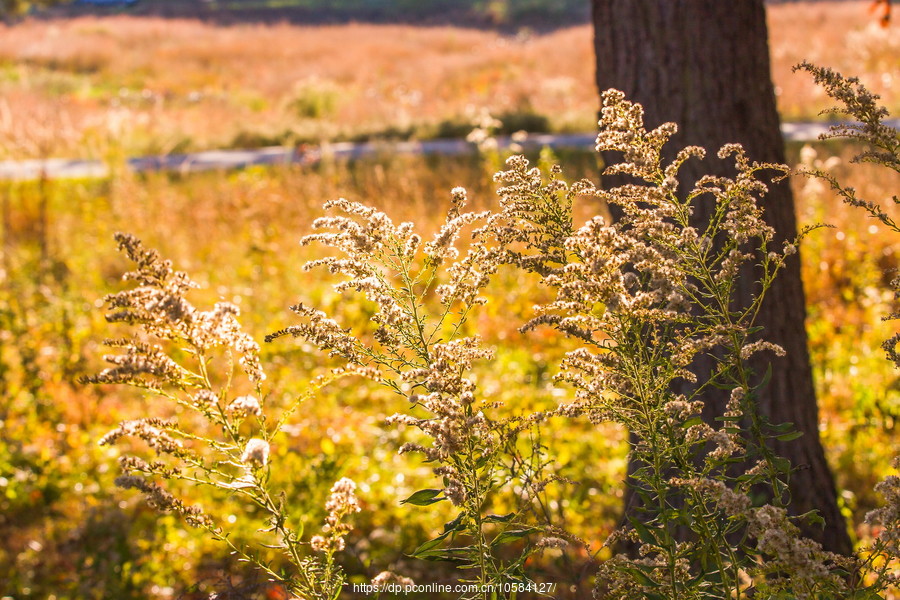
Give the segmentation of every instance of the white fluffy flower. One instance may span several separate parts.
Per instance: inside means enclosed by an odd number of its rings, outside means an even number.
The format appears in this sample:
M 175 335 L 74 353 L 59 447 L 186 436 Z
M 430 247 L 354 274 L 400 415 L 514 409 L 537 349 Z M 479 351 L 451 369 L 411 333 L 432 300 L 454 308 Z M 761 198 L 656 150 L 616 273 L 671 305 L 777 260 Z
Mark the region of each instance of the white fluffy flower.
M 267 464 L 270 449 L 268 443 L 264 440 L 257 438 L 252 438 L 247 442 L 240 461 L 249 466 L 257 466 L 261 467 Z
M 258 416 L 262 413 L 259 401 L 255 396 L 246 395 L 236 398 L 228 407 L 228 411 L 233 414 L 238 414 L 246 416 L 251 415 Z

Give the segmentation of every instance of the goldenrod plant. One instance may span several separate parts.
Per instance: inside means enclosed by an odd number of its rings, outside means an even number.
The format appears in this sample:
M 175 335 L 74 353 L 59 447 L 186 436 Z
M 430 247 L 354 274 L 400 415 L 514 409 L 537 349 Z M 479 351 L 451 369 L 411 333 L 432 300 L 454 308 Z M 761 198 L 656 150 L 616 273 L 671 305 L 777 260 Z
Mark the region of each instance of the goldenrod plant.
M 606 171 L 631 175 L 636 182 L 604 190 L 587 181 L 565 182 L 560 166 L 541 169 L 513 155 L 497 175 L 499 209 L 466 213 L 467 190 L 455 188 L 441 230 L 426 238 L 409 222 L 395 224 L 384 211 L 344 199 L 329 202 L 302 244 L 319 244 L 335 252 L 303 266 L 337 276 L 333 289 L 343 298 L 362 297 L 368 322 L 347 328 L 338 307 L 331 315 L 306 302 L 291 307 L 299 320 L 266 337 L 279 345 L 298 337 L 344 365 L 309 384 L 309 392 L 285 407 L 269 401 L 257 343 L 240 329 L 237 307 L 226 302 L 201 312 L 186 299 L 194 283 L 131 236 L 118 235 L 119 246 L 138 267 L 127 276 L 136 286 L 108 297 L 110 320 L 134 327 L 133 337 L 109 342 L 121 351 L 106 358 L 113 365 L 88 381 L 134 385 L 172 403 L 172 417 L 126 421 L 101 441 L 112 444 L 127 436 L 141 439 L 158 458 L 122 457 L 120 486 L 141 490 L 153 506 L 176 513 L 220 540 L 300 598 L 335 598 L 348 588 L 337 559 L 360 505 L 351 480 L 339 479 L 326 503 L 326 524 L 309 539 L 288 516 L 291 499 L 270 488 L 271 448 L 301 403 L 335 378 L 351 375 L 368 377 L 402 400 L 403 409 L 387 419 L 406 439 L 398 451 L 420 457 L 433 473 L 434 484 L 398 499 L 404 508 L 452 515 L 435 537 L 406 552 L 413 558 L 453 565 L 457 597 L 486 599 L 555 596 L 533 569 L 539 554 L 552 547 L 590 560 L 598 541 L 578 539 L 547 508 L 548 486 L 571 484 L 561 477 L 542 437 L 547 429 L 613 422 L 628 429 L 635 467 L 626 481 L 637 499 L 622 527 L 604 542 L 614 554 L 599 565 L 594 587 L 596 597 L 629 599 L 746 598 L 875 598 L 896 580 L 889 567 L 897 554 L 900 484 L 895 476 L 878 486 L 889 504 L 868 516 L 881 529 L 875 547 L 857 558 L 834 555 L 800 534 L 799 520 L 816 521 L 817 514 L 793 516 L 787 482 L 794 466 L 771 450 L 770 440 L 786 442 L 799 436 L 789 423 L 771 423 L 759 412 L 756 401 L 768 378 L 748 366 L 751 356 L 767 352 L 775 361 L 783 352 L 754 321 L 767 290 L 803 236 L 776 246 L 760 205 L 772 177 L 786 176 L 787 166 L 752 162 L 739 145 L 726 145 L 715 155 L 734 164 L 734 177 L 703 177 L 689 190 L 679 190 L 678 173 L 684 162 L 705 158 L 706 150 L 689 146 L 666 164 L 662 150 L 678 128 L 669 122 L 648 131 L 641 107 L 613 89 L 604 93 L 597 150 L 621 152 L 624 161 Z M 555 370 L 559 401 L 550 411 L 501 403 L 480 387 L 474 366 L 495 359 L 479 335 L 492 280 L 507 272 L 526 273 L 539 283 L 520 292 L 535 304 L 533 317 L 520 325 L 523 333 L 552 328 L 571 346 Z M 166 489 L 168 481 L 208 487 L 256 506 L 265 520 L 259 547 L 233 543 L 212 507 L 195 506 Z M 868 97 L 830 72 L 813 69 L 832 94 L 846 101 L 864 125 L 848 129 L 879 148 L 862 156 L 896 169 L 899 144 Z M 714 386 L 730 396 L 725 414 L 711 423 L 703 419 L 702 394 Z M 386 570 L 365 585 L 368 592 L 417 589 L 411 579 Z M 577 224 L 578 204 L 600 201 L 617 206 L 623 217 L 613 223 L 599 215 Z M 887 213 L 843 189 L 843 196 L 896 231 Z M 275 570 L 258 550 L 272 545 L 282 552 L 293 570 Z M 735 289 L 747 265 L 757 277 L 752 294 L 741 303 Z M 690 217 L 700 203 L 713 207 L 708 223 L 698 227 Z M 896 337 L 887 343 L 889 357 L 896 360 Z M 637 551 L 617 551 L 622 540 Z
M 195 307 L 186 296 L 197 284 L 131 235 L 118 234 L 119 247 L 137 267 L 123 277 L 135 286 L 106 297 L 108 321 L 126 323 L 134 329 L 132 337 L 106 341 L 107 345 L 121 350 L 104 358 L 113 366 L 84 380 L 95 384 L 125 384 L 141 388 L 171 404 L 173 418 L 151 417 L 125 421 L 99 441 L 101 445 L 115 444 L 124 438 L 138 438 L 156 457 L 149 461 L 134 454 L 124 454 L 119 461 L 123 474 L 115 480 L 118 486 L 143 492 L 152 508 L 181 515 L 189 526 L 201 528 L 299 597 L 332 600 L 340 595 L 345 579 L 333 556 L 344 548 L 344 537 L 352 527 L 349 520 L 360 508 L 353 481 L 344 478 L 336 482 L 325 505 L 328 516 L 319 533 L 306 540 L 300 527 L 288 519 L 284 496 L 271 486 L 270 445 L 288 418 L 308 396 L 301 397 L 274 416 L 265 402 L 265 375 L 258 357 L 259 345 L 240 329 L 238 306 L 222 301 L 206 312 Z M 287 574 L 271 568 L 256 548 L 232 542 L 227 521 L 216 521 L 215 512 L 168 491 L 167 484 L 177 482 L 215 489 L 221 501 L 233 496 L 257 508 L 264 538 L 257 541 L 263 546 L 280 550 L 297 569 Z M 346 374 L 340 371 L 310 384 L 310 395 L 329 380 Z

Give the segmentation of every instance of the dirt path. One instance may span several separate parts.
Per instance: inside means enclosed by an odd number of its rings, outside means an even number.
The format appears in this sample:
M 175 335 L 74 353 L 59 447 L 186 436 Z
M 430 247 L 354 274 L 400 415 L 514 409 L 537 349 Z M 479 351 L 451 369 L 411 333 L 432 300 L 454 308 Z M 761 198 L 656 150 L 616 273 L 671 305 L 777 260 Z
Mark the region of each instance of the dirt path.
M 232 170 L 257 165 L 299 164 L 311 165 L 327 157 L 342 159 L 354 159 L 381 154 L 460 155 L 475 152 L 475 145 L 461 140 L 444 139 L 416 142 L 339 143 L 313 147 L 304 146 L 297 149 L 280 146 L 245 150 L 218 150 L 188 154 L 142 157 L 129 159 L 126 163 L 128 168 L 136 172 L 166 171 L 188 173 L 212 170 Z M 46 160 L 0 161 L 0 180 L 33 180 L 42 178 L 61 179 L 103 178 L 110 174 L 109 166 L 98 160 L 44 159 Z M 595 133 L 559 135 L 541 134 L 530 135 L 519 144 L 525 151 L 544 147 L 589 149 L 594 145 Z M 785 141 L 798 142 L 816 141 L 819 135 L 827 131 L 830 123 L 786 123 L 781 126 Z M 510 138 L 497 138 L 500 149 L 508 149 L 512 143 Z M 900 128 L 900 119 L 894 119 L 885 123 Z

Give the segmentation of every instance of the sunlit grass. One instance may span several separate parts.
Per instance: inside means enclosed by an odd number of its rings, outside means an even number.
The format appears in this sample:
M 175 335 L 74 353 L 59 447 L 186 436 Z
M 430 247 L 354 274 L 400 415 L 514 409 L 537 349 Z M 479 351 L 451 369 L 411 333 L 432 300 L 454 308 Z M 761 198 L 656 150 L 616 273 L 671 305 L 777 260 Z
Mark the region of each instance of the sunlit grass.
M 541 121 L 554 131 L 589 131 L 594 129 L 598 106 L 591 27 L 587 24 L 539 34 L 525 30 L 516 35 L 464 28 L 358 24 L 314 27 L 248 24 L 220 26 L 187 20 L 116 16 L 65 20 L 32 20 L 0 28 L 0 158 L 55 156 L 94 157 L 171 152 L 218 147 L 307 142 L 375 136 L 425 136 L 460 134 L 482 107 L 527 127 Z M 768 7 L 773 75 L 784 119 L 811 119 L 831 104 L 808 77 L 791 73 L 790 67 L 804 59 L 858 75 L 890 108 L 897 109 L 898 27 L 881 28 L 867 11 L 868 2 L 776 3 Z
M 204 288 L 197 296 L 211 302 L 223 299 L 240 305 L 247 330 L 259 338 L 292 322 L 287 307 L 300 300 L 327 310 L 338 308 L 352 320 L 355 310 L 317 275 L 299 270 L 311 252 L 297 243 L 320 211 L 321 200 L 340 196 L 372 202 L 400 219 L 438 228 L 438 207 L 448 205 L 450 187 L 464 184 L 475 207 L 493 205 L 492 160 L 399 157 L 379 162 L 325 163 L 316 168 L 253 169 L 227 174 L 124 176 L 109 181 L 6 183 L 3 190 L 3 307 L 7 334 L 1 339 L 4 438 L 12 441 L 0 463 L 9 465 L 3 507 L 10 518 L 26 509 L 46 515 L 50 521 L 5 521 L 4 571 L 20 587 L 51 585 L 68 590 L 75 575 L 65 556 L 88 560 L 103 529 L 112 527 L 122 551 L 99 567 L 76 573 L 97 589 L 114 590 L 123 597 L 166 597 L 151 590 L 163 579 L 184 586 L 215 573 L 218 562 L 202 563 L 201 555 L 217 556 L 217 549 L 181 531 L 175 522 L 156 525 L 138 502 L 123 503 L 111 487 L 113 457 L 93 444 L 124 415 L 156 409 L 136 395 L 113 389 L 84 389 L 73 382 L 78 375 L 98 369 L 99 342 L 109 334 L 95 307 L 104 293 L 119 289 L 118 275 L 125 266 L 113 251 L 112 233 L 131 230 L 174 259 L 178 267 L 196 273 Z M 868 222 L 827 193 L 798 180 L 798 209 L 802 222 L 825 221 L 838 227 L 811 235 L 802 251 L 810 317 L 809 327 L 820 400 L 823 439 L 848 508 L 856 522 L 878 502 L 870 488 L 888 470 L 897 401 L 893 374 L 878 345 L 887 332 L 879 320 L 891 303 L 883 292 L 884 270 L 895 267 L 891 240 L 869 231 Z M 400 561 L 414 578 L 420 567 L 401 558 L 442 523 L 437 514 L 412 523 L 395 500 L 417 488 L 427 474 L 395 456 L 400 439 L 382 427 L 384 417 L 398 410 L 389 394 L 360 390 L 355 383 L 339 386 L 307 408 L 291 427 L 288 445 L 272 450 L 290 465 L 292 452 L 318 468 L 295 472 L 296 485 L 323 494 L 338 475 L 355 477 L 367 507 L 354 541 L 369 539 L 365 558 L 380 563 Z M 484 321 L 474 325 L 498 353 L 496 362 L 478 375 L 485 390 L 506 401 L 542 406 L 560 399 L 547 367 L 564 347 L 539 333 L 521 335 L 516 328 L 532 310 L 522 291 L 533 283 L 516 275 L 496 280 Z M 547 438 L 563 473 L 583 483 L 562 493 L 554 507 L 561 521 L 591 539 L 603 539 L 618 519 L 625 462 L 622 431 Z M 330 365 L 304 344 L 283 341 L 262 347 L 272 378 L 287 382 Z M 897 187 L 895 183 L 848 166 L 846 179 L 875 198 Z M 563 156 L 570 177 L 596 177 L 596 160 L 589 153 Z M 176 547 L 186 560 L 159 570 L 148 565 Z M 298 503 L 304 522 L 321 520 L 315 501 Z M 41 198 L 47 203 L 47 226 L 39 226 Z M 83 518 L 54 520 L 59 511 Z M 360 566 L 347 565 L 352 577 L 361 577 Z M 116 526 L 141 516 L 123 531 Z M 362 306 L 354 318 L 367 319 Z M 130 587 L 116 587 L 123 576 Z M 299 391 L 288 385 L 287 397 Z

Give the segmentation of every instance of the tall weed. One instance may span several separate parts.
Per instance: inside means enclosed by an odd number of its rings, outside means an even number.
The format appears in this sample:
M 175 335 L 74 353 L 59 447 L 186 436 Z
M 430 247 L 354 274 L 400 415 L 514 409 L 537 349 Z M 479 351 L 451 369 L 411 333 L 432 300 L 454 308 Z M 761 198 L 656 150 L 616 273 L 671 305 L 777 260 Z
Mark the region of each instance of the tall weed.
M 893 581 L 884 557 L 896 557 L 896 480 L 881 485 L 890 505 L 869 517 L 883 529 L 878 545 L 858 561 L 826 552 L 815 542 L 799 537 L 798 518 L 816 520 L 816 514 L 790 517 L 786 480 L 793 466 L 770 450 L 768 440 L 797 438 L 789 424 L 767 423 L 754 402 L 767 377 L 748 368 L 748 358 L 758 352 L 784 353 L 766 340 L 754 320 L 765 293 L 799 239 L 776 248 L 757 201 L 768 191 L 761 175 L 788 172 L 785 166 L 752 162 L 736 144 L 720 149 L 718 159 L 734 161 L 735 177 L 703 177 L 681 199 L 676 176 L 684 162 L 704 157 L 703 148 L 684 148 L 670 165 L 662 163 L 662 149 L 677 129 L 672 123 L 646 130 L 641 107 L 614 90 L 605 93 L 598 149 L 622 152 L 625 161 L 607 170 L 635 176 L 641 183 L 601 191 L 586 181 L 566 183 L 558 166 L 543 171 L 517 155 L 498 174 L 500 209 L 466 213 L 467 191 L 456 187 L 442 228 L 429 239 L 377 209 L 343 199 L 330 202 L 303 244 L 322 244 L 337 253 L 305 264 L 342 277 L 333 287 L 340 298 L 363 297 L 368 323 L 347 329 L 340 319 L 301 302 L 292 308 L 300 321 L 265 338 L 299 337 L 345 364 L 284 407 L 269 401 L 256 343 L 239 328 L 237 307 L 224 302 L 202 312 L 186 299 L 193 282 L 130 235 L 116 238 L 137 269 L 126 276 L 136 285 L 107 298 L 111 319 L 134 327 L 133 336 L 111 341 L 110 367 L 88 381 L 134 385 L 170 402 L 173 417 L 127 420 L 103 440 L 109 444 L 131 436 L 159 456 L 153 461 L 126 455 L 120 485 L 142 491 L 156 508 L 174 512 L 221 541 L 300 597 L 335 598 L 346 580 L 336 561 L 359 505 L 349 480 L 336 482 L 326 506 L 326 523 L 314 537 L 305 536 L 290 513 L 289 499 L 271 487 L 272 447 L 297 409 L 333 378 L 355 375 L 372 379 L 405 401 L 407 407 L 388 419 L 408 437 L 400 452 L 420 455 L 435 474 L 435 484 L 403 499 L 401 504 L 423 510 L 451 504 L 454 516 L 437 536 L 409 552 L 415 558 L 454 564 L 463 597 L 492 598 L 555 594 L 531 570 L 539 554 L 553 547 L 587 558 L 597 545 L 566 532 L 547 509 L 547 486 L 570 484 L 559 477 L 541 436 L 548 426 L 571 432 L 573 419 L 627 426 L 636 467 L 627 482 L 641 502 L 626 524 L 607 544 L 626 539 L 639 548 L 637 558 L 620 552 L 600 566 L 594 593 L 611 598 L 871 597 Z M 546 412 L 501 404 L 480 388 L 472 366 L 493 357 L 478 335 L 490 280 L 512 269 L 538 276 L 535 314 L 521 330 L 555 329 L 574 346 L 558 366 L 557 384 L 575 395 Z M 215 489 L 224 503 L 230 495 L 252 507 L 270 541 L 238 545 L 213 515 L 216 507 L 193 506 L 168 488 L 189 492 L 193 485 Z M 703 422 L 700 396 L 709 386 L 727 389 L 731 398 L 725 414 L 714 423 Z M 618 205 L 625 217 L 612 224 L 597 215 L 576 226 L 577 204 L 599 200 Z M 756 265 L 756 292 L 744 306 L 736 303 L 735 288 L 741 264 Z M 386 572 L 375 577 L 372 590 L 415 589 L 404 576 Z M 702 231 L 688 222 L 696 203 L 711 200 L 716 208 Z M 292 566 L 290 572 L 274 569 L 259 550 L 264 544 L 281 552 Z M 693 368 L 701 357 L 712 361 L 713 370 L 698 375 Z M 878 217 L 878 209 L 856 201 Z

